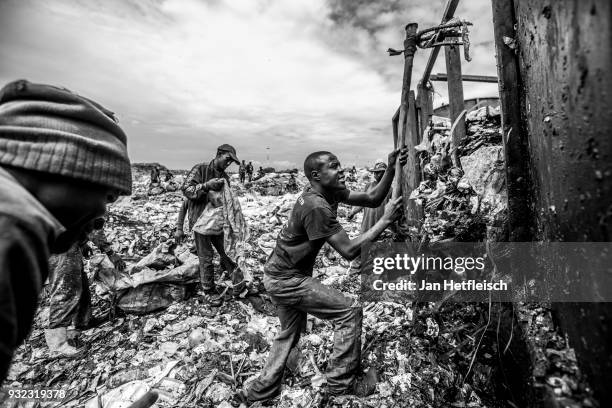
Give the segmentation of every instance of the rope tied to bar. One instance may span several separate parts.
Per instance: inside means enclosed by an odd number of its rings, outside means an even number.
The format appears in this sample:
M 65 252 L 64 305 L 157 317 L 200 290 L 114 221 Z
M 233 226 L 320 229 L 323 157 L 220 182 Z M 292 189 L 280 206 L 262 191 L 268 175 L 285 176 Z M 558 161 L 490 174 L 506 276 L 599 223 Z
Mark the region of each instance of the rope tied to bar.
M 463 45 L 464 49 L 464 56 L 467 61 L 471 61 L 470 50 L 469 30 L 468 26 L 474 25 L 471 22 L 458 18 L 454 18 L 439 25 L 419 31 L 416 35 L 415 41 L 409 44 L 415 44 L 421 49 L 443 46 L 459 46 Z M 414 49 L 397 50 L 390 47 L 387 51 L 390 56 L 394 56 L 399 55 L 408 51 L 414 55 Z

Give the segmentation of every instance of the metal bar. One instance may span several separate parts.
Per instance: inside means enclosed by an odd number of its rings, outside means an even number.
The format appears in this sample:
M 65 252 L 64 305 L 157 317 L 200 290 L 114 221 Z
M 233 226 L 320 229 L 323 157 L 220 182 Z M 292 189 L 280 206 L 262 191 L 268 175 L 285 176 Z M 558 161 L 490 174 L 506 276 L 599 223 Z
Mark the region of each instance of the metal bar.
M 494 76 L 472 75 L 462 75 L 462 79 L 465 83 L 465 81 L 473 82 L 494 83 L 498 83 L 498 77 Z M 448 77 L 446 73 L 439 73 L 437 74 L 432 74 L 429 79 L 431 81 L 447 81 Z
M 396 149 L 405 145 L 406 121 L 406 117 L 409 104 L 409 98 L 414 54 L 416 50 L 416 35 L 418 24 L 412 23 L 405 27 L 406 33 L 406 37 L 404 41 L 404 56 L 405 60 L 402 86 L 401 99 L 398 122 L 398 136 Z M 402 182 L 402 167 L 398 159 L 396 163 L 392 197 L 396 199 L 402 194 L 401 190 Z
M 433 114 L 433 90 L 430 86 L 419 83 L 417 90 L 417 103 L 419 107 L 419 114 L 418 118 L 419 126 L 419 143 L 421 142 L 425 129 L 428 125 L 431 118 Z
M 439 53 L 440 47 L 433 48 L 428 60 L 423 76 L 421 80 L 422 83 L 428 83 L 430 75 Z M 441 24 L 453 18 L 455 12 L 459 2 L 459 0 L 449 0 L 446 6 L 442 19 Z
M 445 58 L 448 77 L 449 108 L 451 123 L 454 123 L 459 118 L 455 130 L 452 135 L 452 140 L 453 146 L 458 147 L 466 135 L 465 120 L 464 116 L 460 118 L 461 113 L 465 108 L 461 68 L 461 58 L 459 46 L 447 46 L 445 49 Z M 453 150 L 453 165 L 460 167 L 460 163 L 457 156 L 457 151 Z
M 408 199 L 410 193 L 420 185 L 421 177 L 420 164 L 417 157 L 417 153 L 414 147 L 418 145 L 420 139 L 418 129 L 415 95 L 414 91 L 410 91 L 408 101 L 408 106 L 406 128 L 407 129 L 405 142 L 408 150 L 408 155 L 407 162 L 403 169 L 403 182 L 402 187 L 404 192 L 403 197 L 403 204 L 406 211 L 406 217 L 409 225 L 418 225 L 418 221 L 422 220 L 424 216 L 422 207 L 417 205 L 415 201 Z
M 396 147 L 398 146 L 398 127 L 400 111 L 400 110 L 399 106 L 392 118 L 393 136 L 393 146 Z
M 529 154 L 526 131 L 521 120 L 521 82 L 518 57 L 512 49 L 505 44 L 504 37 L 516 38 L 515 25 L 514 0 L 492 0 L 494 33 L 499 84 L 500 103 L 502 115 L 502 131 L 506 168 L 506 181 L 508 188 L 508 225 L 510 233 L 509 241 L 530 241 L 532 237 L 530 226 L 532 215 L 529 205 L 532 201 L 529 195 L 530 188 L 528 162 Z

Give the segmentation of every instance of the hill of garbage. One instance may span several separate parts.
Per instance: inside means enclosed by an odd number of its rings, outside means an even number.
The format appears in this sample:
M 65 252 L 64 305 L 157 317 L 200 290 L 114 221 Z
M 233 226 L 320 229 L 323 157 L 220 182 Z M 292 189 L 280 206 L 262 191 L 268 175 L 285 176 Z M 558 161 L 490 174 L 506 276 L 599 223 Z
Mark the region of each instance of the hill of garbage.
M 150 165 L 134 166 L 134 195 L 122 198 L 109 207 L 105 232 L 115 251 L 128 262 L 129 268 L 119 275 L 102 253 L 89 258 L 86 268 L 92 287 L 95 314 L 108 320 L 100 326 L 81 332 L 74 342 L 87 347 L 87 352 L 78 359 L 54 359 L 48 354 L 43 335 L 49 308 L 44 294 L 32 333 L 15 357 L 6 385 L 43 387 L 66 390 L 66 397 L 59 403 L 43 403 L 39 406 L 122 408 L 151 388 L 161 395 L 154 407 L 238 407 L 234 392 L 255 378 L 262 368 L 280 323 L 261 283 L 263 267 L 300 192 L 287 192 L 290 173 L 270 173 L 243 186 L 233 174 L 230 187 L 239 200 L 250 231 L 245 261 L 259 295 L 228 297 L 220 308 L 211 308 L 197 293 L 198 268 L 192 238 L 177 243 L 173 237 L 178 213 L 184 198 L 179 190 L 186 172 L 173 171 L 173 178 L 151 187 L 149 180 Z M 494 407 L 509 406 L 499 398 L 499 345 L 491 318 L 490 304 L 410 304 L 381 302 L 365 304 L 362 340 L 363 370 L 374 368 L 378 374 L 375 394 L 365 399 L 347 395 L 333 399 L 330 406 L 373 407 Z M 449 162 L 449 125 L 436 123 L 418 149 L 424 164 L 424 182 L 410 195 L 425 209 L 425 221 L 415 234 L 428 241 L 497 239 L 503 227 L 505 192 L 499 113 L 485 109 L 468 116 L 468 137 L 459 148 L 460 167 Z M 282 394 L 271 403 L 272 407 L 316 407 L 333 343 L 333 330 L 331 324 L 309 316 L 307 328 L 288 363 Z M 322 282 L 357 298 L 359 292 L 359 269 L 325 245 L 315 265 L 315 274 Z M 352 238 L 359 234 L 360 217 L 347 221 L 348 206 L 339 206 L 338 219 Z M 359 169 L 348 187 L 362 190 L 370 177 L 366 169 Z M 555 380 L 561 396 L 570 393 L 566 380 Z M 217 284 L 231 286 L 230 278 L 217 270 Z M 301 171 L 295 179 L 300 190 L 308 183 Z M 560 353 L 568 347 L 561 338 L 554 346 Z

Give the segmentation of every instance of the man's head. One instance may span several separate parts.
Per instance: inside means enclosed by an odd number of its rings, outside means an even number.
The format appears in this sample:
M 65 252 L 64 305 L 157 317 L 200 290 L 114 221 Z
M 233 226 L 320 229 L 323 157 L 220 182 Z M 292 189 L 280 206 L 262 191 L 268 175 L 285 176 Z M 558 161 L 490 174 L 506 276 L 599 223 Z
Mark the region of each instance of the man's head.
M 337 157 L 329 151 L 319 151 L 310 154 L 306 159 L 304 163 L 304 171 L 306 176 L 312 185 L 319 185 L 326 190 L 332 192 L 346 189 L 344 171 Z
M 377 182 L 381 180 L 384 174 L 387 169 L 387 165 L 384 161 L 380 160 L 377 160 L 373 168 L 369 169 L 373 174 L 375 179 Z
M 245 160 L 242 160 L 242 164 L 244 167 L 245 163 Z
M 12 167 L 4 167 L 21 184 L 63 225 L 66 231 L 60 235 L 50 249 L 55 253 L 66 252 L 74 242 L 80 241 L 95 228 L 94 221 L 104 215 L 106 211 L 106 205 L 115 201 L 120 194 L 119 190 L 111 187 L 93 184 L 85 181 Z
M 112 113 L 96 103 L 64 89 L 21 80 L 10 83 L 0 90 L 0 165 L 14 176 L 66 229 L 51 249 L 55 252 L 62 252 L 92 229 L 94 220 L 104 215 L 107 204 L 116 200 L 118 196 L 131 194 L 131 169 L 126 146 L 126 136 L 116 123 Z
M 218 169 L 223 170 L 227 169 L 233 162 L 240 164 L 240 162 L 236 155 L 236 151 L 234 147 L 228 144 L 224 144 L 218 147 L 217 152 L 215 159 L 215 164 Z

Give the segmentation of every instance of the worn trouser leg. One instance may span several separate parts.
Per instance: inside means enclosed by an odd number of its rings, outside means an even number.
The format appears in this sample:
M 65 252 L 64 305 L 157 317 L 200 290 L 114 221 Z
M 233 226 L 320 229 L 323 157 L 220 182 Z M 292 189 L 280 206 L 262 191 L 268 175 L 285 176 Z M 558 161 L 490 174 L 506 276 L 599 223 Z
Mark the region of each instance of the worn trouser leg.
M 86 323 L 82 320 L 88 319 L 91 314 L 90 294 L 87 279 L 83 269 L 83 260 L 80 248 L 76 243 L 65 253 L 52 256 L 49 261 L 50 266 L 53 270 L 54 279 L 53 279 L 49 304 L 50 302 L 49 327 L 50 329 L 69 326 L 73 323 L 77 324 Z
M 91 298 L 91 294 L 89 286 L 89 282 L 86 274 L 84 270 L 82 270 L 81 275 L 82 288 L 77 313 L 74 318 L 73 322 L 76 328 L 86 328 L 90 321 L 92 316 Z
M 260 375 L 249 387 L 247 397 L 249 401 L 267 400 L 272 398 L 280 393 L 284 369 L 288 358 L 292 349 L 298 342 L 302 331 L 304 330 L 306 322 L 306 313 L 298 310 L 288 305 L 277 304 L 277 311 L 281 325 L 281 329 L 274 342 L 270 350 L 268 358 L 264 367 Z
M 344 296 L 341 292 L 324 285 L 319 280 L 312 278 L 307 278 L 301 285 L 295 295 L 300 296 L 301 300 L 297 306 L 301 310 L 305 311 L 323 320 L 330 320 L 334 326 L 334 345 L 327 373 L 327 380 L 331 391 L 335 393 L 341 393 L 347 390 L 354 381 L 360 365 L 361 352 L 362 308 L 359 302 Z
M 236 269 L 237 263 L 234 261 L 226 254 L 224 244 L 224 234 L 219 235 L 211 236 L 211 241 L 214 247 L 217 251 L 220 257 L 221 268 L 231 274 L 231 279 L 233 284 L 235 285 L 234 289 L 235 293 L 233 294 L 237 294 L 244 289 L 239 288 L 238 284 L 244 280 L 244 275 L 242 271 Z
M 212 290 L 214 287 L 214 282 L 213 249 L 210 236 L 204 235 L 194 232 L 194 239 L 199 262 L 200 276 L 200 280 L 203 290 Z
M 283 314 L 289 313 L 284 309 L 288 309 L 295 313 L 309 313 L 319 318 L 332 321 L 334 325 L 334 346 L 327 375 L 328 384 L 332 392 L 339 393 L 346 391 L 352 384 L 358 371 L 360 363 L 362 319 L 362 308 L 358 303 L 344 296 L 341 292 L 323 285 L 316 279 L 308 277 L 299 277 L 282 280 L 271 279 L 265 276 L 264 281 L 265 286 L 273 302 L 278 305 L 283 306 Z M 276 340 L 270 352 L 265 369 L 248 391 L 248 398 L 252 401 L 270 398 L 272 385 L 279 384 L 282 378 L 282 370 L 272 370 L 267 367 L 284 367 L 288 354 L 287 347 L 275 347 Z M 299 339 L 299 330 L 295 327 L 288 326 L 286 330 L 293 329 L 292 335 Z M 279 318 L 283 326 L 283 321 L 279 311 Z M 266 384 L 268 388 L 261 386 Z
M 227 271 L 231 273 L 237 264 L 226 254 L 224 244 L 224 234 L 210 236 L 211 243 L 217 251 L 220 257 L 220 261 L 222 269 Z

